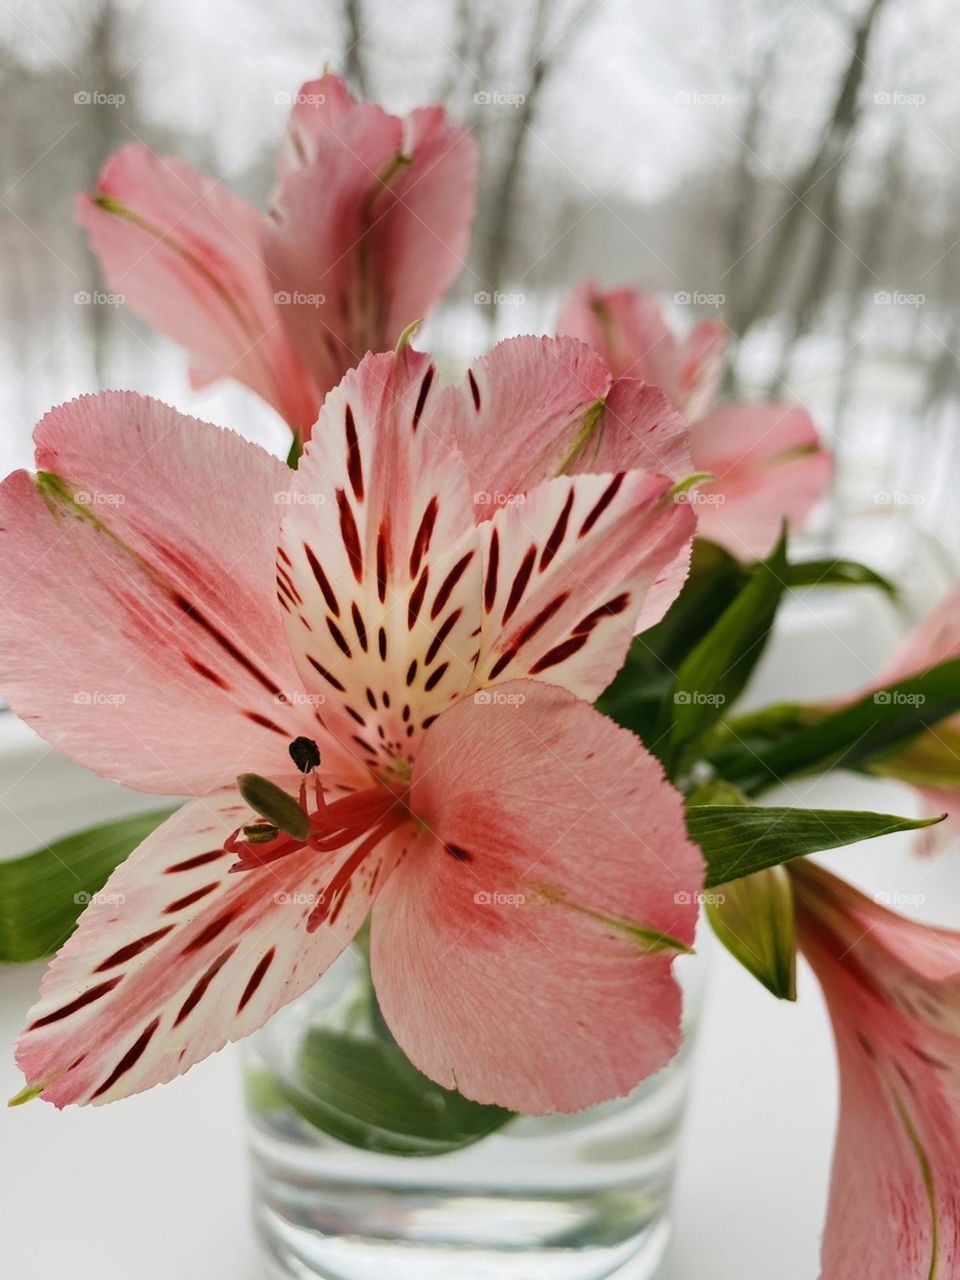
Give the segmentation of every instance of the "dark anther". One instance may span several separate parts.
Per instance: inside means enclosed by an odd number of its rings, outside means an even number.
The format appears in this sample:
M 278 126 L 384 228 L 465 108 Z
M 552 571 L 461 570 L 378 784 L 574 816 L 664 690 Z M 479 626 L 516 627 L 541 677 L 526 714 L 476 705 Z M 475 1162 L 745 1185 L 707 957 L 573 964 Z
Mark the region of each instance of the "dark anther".
M 246 824 L 243 829 L 244 840 L 252 844 L 265 844 L 270 842 L 278 836 L 278 828 L 273 824 L 265 820 Z
M 304 736 L 299 736 L 291 742 L 289 748 L 289 753 L 298 770 L 303 774 L 307 774 L 320 765 L 320 752 L 316 742 Z

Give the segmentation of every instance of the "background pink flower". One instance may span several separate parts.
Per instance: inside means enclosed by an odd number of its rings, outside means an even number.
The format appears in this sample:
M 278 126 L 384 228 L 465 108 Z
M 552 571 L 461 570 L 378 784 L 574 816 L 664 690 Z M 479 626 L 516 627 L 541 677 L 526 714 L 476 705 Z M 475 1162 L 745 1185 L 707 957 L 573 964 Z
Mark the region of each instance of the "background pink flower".
M 701 321 L 683 341 L 671 331 L 655 299 L 628 288 L 601 294 L 590 281 L 582 283 L 561 310 L 557 330 L 582 339 L 602 355 L 616 377 L 638 378 L 656 385 L 691 422 L 690 446 L 695 469 L 710 473 L 715 479 L 698 487 L 699 534 L 720 544 L 742 559 L 755 560 L 767 554 L 775 542 L 784 519 L 799 529 L 825 490 L 831 471 L 831 457 L 822 447 L 810 415 L 797 405 L 748 403 L 713 406 L 722 373 L 727 332 L 721 321 Z
M 94 192 L 78 198 L 78 221 L 88 232 L 111 289 L 124 295 L 141 317 L 189 351 L 191 380 L 198 388 L 226 375 L 236 378 L 272 405 L 306 439 L 325 395 L 368 350 L 391 350 L 402 330 L 427 312 L 458 273 L 465 253 L 475 200 L 476 151 L 467 131 L 451 127 L 440 107 L 422 108 L 403 120 L 373 104 L 354 101 L 341 79 L 329 73 L 299 90 L 278 155 L 276 189 L 267 216 L 180 160 L 159 157 L 145 146 L 128 146 L 107 161 Z

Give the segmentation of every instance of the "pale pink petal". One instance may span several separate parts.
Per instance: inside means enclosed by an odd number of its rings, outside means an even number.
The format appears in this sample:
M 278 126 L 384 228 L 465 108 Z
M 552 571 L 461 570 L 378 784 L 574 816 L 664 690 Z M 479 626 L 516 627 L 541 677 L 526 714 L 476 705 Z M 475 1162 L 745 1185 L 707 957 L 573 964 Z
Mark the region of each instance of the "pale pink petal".
M 576 290 L 562 310 L 557 325 L 558 333 L 571 335 L 585 342 L 601 355 L 616 378 L 627 377 L 638 379 L 658 387 L 671 402 L 678 405 L 682 398 L 681 370 L 682 354 L 678 341 L 666 321 L 659 305 L 653 297 L 628 288 L 602 293 L 589 281 L 585 281 Z
M 143 790 L 175 794 L 203 793 L 248 770 L 269 773 L 288 767 L 287 744 L 297 734 L 321 734 L 314 707 L 296 697 L 301 686 L 288 653 L 274 589 L 276 538 L 289 471 L 281 462 L 233 433 L 182 415 L 158 402 L 123 391 L 82 398 L 49 412 L 36 429 L 37 468 L 53 475 L 36 479 L 21 471 L 11 475 L 0 491 L 0 687 L 15 710 L 55 746 L 99 773 Z
M 331 134 L 335 137 L 347 136 L 352 143 L 351 130 L 363 127 L 369 112 L 379 112 L 379 107 L 362 107 L 352 95 L 343 80 L 335 74 L 329 73 L 318 79 L 304 83 L 295 95 L 286 129 L 279 146 L 277 157 L 277 178 L 280 186 L 289 175 L 310 164 L 316 158 L 318 141 L 322 144 Z
M 572 338 L 519 337 L 503 341 L 473 365 L 462 385 L 447 392 L 448 405 L 444 423 L 449 422 L 468 466 L 478 518 L 489 517 L 494 509 L 557 474 L 642 469 L 680 479 L 691 473 L 688 425 L 656 389 L 629 378 L 613 381 L 601 357 Z
M 369 356 L 327 397 L 315 434 L 299 465 L 282 531 L 280 556 L 296 594 L 296 606 L 286 613 L 287 635 L 305 686 L 324 701 L 323 723 L 372 765 L 411 757 L 426 721 L 466 689 L 472 677 L 480 621 L 481 555 L 463 463 L 435 429 L 443 401 L 432 359 L 407 347 L 402 353 Z
M 402 329 L 422 316 L 452 280 L 464 256 L 474 203 L 475 153 L 469 134 L 449 126 L 441 112 L 416 113 L 408 123 L 368 103 L 343 108 L 338 98 L 335 113 L 319 111 L 312 119 L 303 165 L 287 173 L 278 190 L 266 240 L 266 257 L 278 286 L 290 299 L 284 318 L 303 359 L 324 394 L 368 352 L 392 349 Z M 306 131 L 305 113 L 296 122 L 298 137 Z
M 706 320 L 695 325 L 682 345 L 678 406 L 692 423 L 706 414 L 715 401 L 723 373 L 729 332 L 721 320 Z
M 199 386 L 229 374 L 272 404 L 291 426 L 307 430 L 316 418 L 317 394 L 286 333 L 273 298 L 280 286 L 272 281 L 263 258 L 262 242 L 266 221 L 258 211 L 182 161 L 158 156 L 144 146 L 125 146 L 104 167 L 94 193 L 78 199 L 78 223 L 88 231 L 110 289 L 124 297 L 142 318 L 190 352 L 192 379 Z
M 895 682 L 925 671 L 931 667 L 960 655 L 960 587 L 948 595 L 906 638 L 893 657 L 884 674 L 885 681 L 889 683 Z
M 386 1021 L 407 1055 L 431 1078 L 472 1098 L 531 1114 L 576 1110 L 623 1094 L 668 1062 L 680 1044 L 680 993 L 670 972 L 675 946 L 692 942 L 703 870 L 701 855 L 686 839 L 682 800 L 638 740 L 562 690 L 523 680 L 502 686 L 491 701 L 464 700 L 443 715 L 427 734 L 413 775 L 413 806 L 427 827 L 378 900 L 372 920 L 373 979 Z
M 717 542 L 742 559 L 757 560 L 768 553 L 776 541 L 785 518 L 793 530 L 799 529 L 828 487 L 833 459 L 822 447 L 815 426 L 807 411 L 797 406 L 770 404 L 731 404 L 715 410 L 692 426 L 691 445 L 695 470 L 710 472 L 716 479 L 700 487 L 697 506 L 700 536 Z
M 168 1081 L 228 1042 L 252 1033 L 278 1009 L 311 986 L 351 940 L 404 848 L 405 835 L 401 830 L 386 838 L 353 875 L 350 892 L 318 928 L 308 932 L 307 922 L 337 866 L 349 856 L 350 848 L 326 855 L 307 848 L 254 870 L 230 873 L 236 858 L 220 847 L 228 834 L 252 815 L 234 790 L 191 801 L 158 829 L 120 866 L 84 913 L 73 936 L 50 965 L 16 1055 L 30 1085 L 44 1085 L 43 1098 L 57 1105 L 112 1101 Z
M 696 522 L 690 506 L 670 498 L 671 480 L 635 471 L 604 475 L 582 475 L 553 479 L 499 510 L 481 529 L 484 549 L 484 609 L 476 678 L 478 686 L 528 676 L 559 685 L 590 701 L 606 688 L 621 665 L 634 633 L 657 623 L 682 586 Z
M 834 1026 L 841 1079 L 841 1102 L 823 1254 L 823 1280 L 855 1280 L 868 1276 L 896 1276 L 898 1280 L 927 1280 L 960 1272 L 960 1038 L 960 933 L 910 922 L 879 906 L 823 870 L 803 863 L 795 871 L 800 942 L 822 985 Z
M 407 326 L 425 316 L 465 266 L 476 199 L 477 158 L 475 142 L 467 130 L 451 127 L 442 107 L 417 109 L 404 123 L 404 153 L 412 159 L 389 187 L 392 203 L 371 235 L 372 274 L 383 294 L 379 339 L 381 349 L 394 345 L 397 335 Z

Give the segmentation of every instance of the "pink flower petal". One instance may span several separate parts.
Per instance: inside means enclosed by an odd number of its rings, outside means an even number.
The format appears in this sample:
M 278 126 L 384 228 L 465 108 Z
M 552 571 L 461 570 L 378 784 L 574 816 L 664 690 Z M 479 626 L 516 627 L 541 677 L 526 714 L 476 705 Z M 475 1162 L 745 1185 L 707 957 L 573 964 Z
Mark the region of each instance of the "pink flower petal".
M 329 72 L 321 78 L 304 83 L 297 92 L 277 155 L 277 178 L 280 185 L 291 174 L 312 163 L 316 158 L 317 150 L 330 136 L 347 138 L 352 144 L 351 130 L 362 130 L 370 114 L 381 114 L 380 108 L 372 104 L 368 107 L 360 106 L 340 77 Z
M 562 310 L 557 325 L 557 331 L 580 339 L 600 354 L 616 378 L 627 377 L 638 379 L 658 387 L 673 404 L 680 405 L 682 398 L 681 372 L 682 354 L 676 338 L 666 321 L 659 305 L 653 297 L 627 287 L 602 294 L 590 281 L 585 281 L 576 290 Z
M 718 319 L 698 322 L 690 332 L 682 346 L 679 379 L 680 386 L 678 404 L 688 419 L 694 422 L 703 417 L 714 403 L 722 378 L 729 335 L 725 324 Z
M 281 462 L 231 432 L 182 416 L 159 402 L 123 391 L 81 398 L 50 412 L 36 428 L 37 466 L 61 479 L 37 481 L 22 471 L 0 486 L 0 649 L 5 654 L 2 689 L 16 711 L 53 744 L 95 771 L 139 789 L 174 794 L 202 793 L 233 779 L 240 770 L 271 774 L 289 767 L 287 744 L 296 735 L 323 736 L 313 707 L 295 697 L 302 688 L 288 654 L 273 585 L 279 502 L 292 475 Z
M 601 358 L 581 343 L 569 338 L 518 337 L 503 341 L 473 365 L 462 385 L 447 392 L 449 420 L 469 470 L 478 519 L 488 518 L 494 509 L 557 474 L 642 469 L 679 479 L 691 473 L 687 424 L 656 389 L 629 378 L 613 381 Z
M 884 672 L 884 682 L 893 683 L 924 671 L 933 666 L 960 655 L 960 588 L 956 588 L 933 609 L 902 643 Z
M 558 684 L 591 701 L 608 685 L 621 665 L 634 633 L 656 623 L 682 587 L 696 522 L 690 506 L 669 499 L 670 479 L 634 471 L 612 475 L 563 476 L 539 486 L 509 506 L 500 508 L 482 530 L 484 545 L 484 606 L 477 679 L 481 685 L 528 676 Z
M 428 731 L 414 771 L 413 806 L 426 825 L 416 848 L 391 878 L 374 911 L 372 937 L 373 980 L 389 1027 L 413 1062 L 433 1079 L 472 1098 L 532 1114 L 575 1110 L 623 1094 L 668 1061 L 680 1045 L 680 993 L 671 974 L 672 944 L 692 942 L 703 870 L 700 854 L 686 839 L 682 800 L 637 739 L 563 691 L 523 680 L 455 705 Z
M 298 468 L 281 537 L 281 548 L 298 601 L 286 614 L 288 637 L 305 687 L 324 702 L 323 722 L 371 764 L 414 751 L 425 722 L 466 689 L 472 677 L 480 622 L 481 556 L 462 459 L 437 432 L 437 414 L 444 404 L 431 358 L 407 347 L 402 353 L 367 356 L 327 398 L 315 434 Z
M 390 350 L 404 327 L 421 318 L 447 287 L 463 263 L 474 204 L 476 156 L 472 140 L 464 130 L 451 128 L 440 110 L 417 113 L 406 122 L 367 102 L 348 109 L 337 95 L 333 112 L 322 107 L 306 126 L 306 112 L 297 116 L 294 127 L 305 152 L 300 168 L 286 171 L 278 191 L 266 241 L 266 256 L 277 286 L 291 299 L 283 315 L 301 356 L 324 394 L 369 351 Z
M 795 868 L 800 942 L 823 987 L 834 1026 L 841 1077 L 840 1115 L 822 1260 L 824 1280 L 854 1280 L 873 1275 L 915 1280 L 952 1276 L 960 1272 L 960 1114 L 960 933 L 910 922 L 877 905 L 820 868 L 804 863 Z
M 308 429 L 316 417 L 317 397 L 308 375 L 287 337 L 273 297 L 280 286 L 272 281 L 263 260 L 262 241 L 266 221 L 259 212 L 180 160 L 159 157 L 144 146 L 126 146 L 104 166 L 95 192 L 78 199 L 78 223 L 88 231 L 111 290 L 123 295 L 143 319 L 187 349 L 191 356 L 193 382 L 200 386 L 229 374 L 271 403 L 291 426 Z
M 231 1040 L 250 1034 L 280 1008 L 312 985 L 352 939 L 403 849 L 403 832 L 393 833 L 363 862 L 341 907 L 311 933 L 307 921 L 335 868 L 350 855 L 349 848 L 327 856 L 307 848 L 258 869 L 230 874 L 236 859 L 220 847 L 232 830 L 252 816 L 234 790 L 191 801 L 157 830 L 120 867 L 84 913 L 74 935 L 50 965 L 16 1056 L 29 1084 L 47 1083 L 42 1096 L 56 1105 L 112 1101 L 168 1081 Z
M 810 414 L 798 406 L 771 404 L 734 404 L 721 407 L 693 425 L 691 444 L 695 469 L 713 473 L 715 480 L 700 487 L 701 500 L 697 506 L 700 535 L 719 543 L 741 558 L 754 561 L 766 555 L 775 543 L 785 518 L 793 529 L 800 527 L 826 490 L 832 470 L 832 458 L 822 448 Z

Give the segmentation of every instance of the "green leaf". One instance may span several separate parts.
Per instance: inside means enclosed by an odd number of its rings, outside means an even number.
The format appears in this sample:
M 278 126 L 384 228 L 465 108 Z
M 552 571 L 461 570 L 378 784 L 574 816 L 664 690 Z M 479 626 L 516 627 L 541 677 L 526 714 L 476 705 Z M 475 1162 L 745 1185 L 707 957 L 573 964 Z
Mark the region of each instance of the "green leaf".
M 440 1155 L 469 1146 L 508 1123 L 514 1113 L 468 1100 L 455 1091 L 442 1088 L 416 1069 L 397 1045 L 373 1038 L 348 1035 L 338 1031 L 320 1028 L 309 1031 L 299 1051 L 297 1087 L 279 1078 L 275 1083 L 287 1102 L 309 1123 L 347 1144 L 367 1150 L 412 1157 Z
M 65 941 L 91 897 L 100 891 L 113 870 L 176 809 L 169 808 L 115 820 L 65 837 L 29 854 L 0 864 L 0 962 L 25 962 L 51 954 Z
M 690 573 L 679 596 L 661 622 L 634 639 L 624 665 L 613 682 L 597 701 L 598 709 L 639 736 L 650 745 L 654 743 L 662 706 L 669 696 L 678 668 L 692 648 L 709 630 L 748 580 L 748 574 L 734 558 L 715 544 L 698 539 L 694 543 Z
M 823 559 L 790 564 L 788 582 L 791 587 L 814 586 L 872 586 L 881 590 L 894 599 L 899 593 L 895 584 L 867 566 L 855 561 L 839 559 Z
M 942 720 L 960 710 L 960 658 L 954 658 L 914 676 L 868 694 L 832 714 L 821 715 L 817 722 L 754 749 L 728 750 L 721 763 L 711 755 L 712 762 L 749 794 L 755 794 L 791 776 L 834 768 L 861 770 Z
M 860 811 L 745 806 L 741 804 L 701 804 L 688 807 L 686 813 L 687 830 L 691 840 L 700 847 L 707 864 L 706 885 L 709 889 L 814 852 L 843 846 L 883 835 L 920 829 L 938 822 L 943 818 L 910 819 L 892 815 Z
M 790 876 L 782 866 L 774 866 L 723 886 L 719 891 L 705 895 L 705 911 L 716 935 L 730 953 L 777 998 L 793 1001 L 796 997 L 796 953 L 794 901 Z
M 713 725 L 742 691 L 764 648 L 785 587 L 787 574 L 786 539 L 784 534 L 767 560 L 756 565 L 742 590 L 683 661 L 673 686 L 672 701 L 665 714 L 670 716 L 670 752 L 674 759 Z

